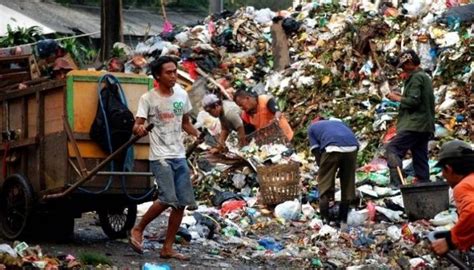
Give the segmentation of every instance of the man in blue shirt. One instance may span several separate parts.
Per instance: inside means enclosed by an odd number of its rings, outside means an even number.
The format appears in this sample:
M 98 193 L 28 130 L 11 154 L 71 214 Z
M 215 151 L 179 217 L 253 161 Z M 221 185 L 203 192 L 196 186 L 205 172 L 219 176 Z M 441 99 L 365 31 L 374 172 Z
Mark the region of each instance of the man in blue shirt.
M 353 132 L 343 122 L 335 120 L 319 120 L 312 123 L 308 130 L 311 152 L 315 155 L 317 163 L 319 167 L 318 176 L 318 184 L 320 195 L 320 200 L 319 204 L 321 217 L 326 224 L 329 220 L 329 200 L 334 197 L 335 179 L 337 171 L 339 171 L 341 191 L 341 203 L 339 209 L 339 216 L 338 221 L 346 224 L 350 202 L 354 200 L 355 196 L 355 175 L 357 160 L 357 153 L 359 144 Z

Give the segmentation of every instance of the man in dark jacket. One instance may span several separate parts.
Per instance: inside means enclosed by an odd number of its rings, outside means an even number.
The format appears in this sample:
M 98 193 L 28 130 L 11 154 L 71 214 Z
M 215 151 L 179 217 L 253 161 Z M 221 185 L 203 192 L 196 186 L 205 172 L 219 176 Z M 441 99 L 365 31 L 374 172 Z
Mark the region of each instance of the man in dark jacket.
M 404 89 L 401 95 L 391 91 L 386 97 L 393 101 L 400 102 L 400 106 L 397 127 L 397 134 L 389 144 L 386 149 L 386 155 L 388 164 L 390 171 L 390 179 L 392 184 L 399 186 L 401 183 L 398 170 L 402 168 L 402 160 L 409 149 L 412 155 L 415 174 L 416 182 L 429 182 L 428 151 L 428 143 L 434 132 L 434 119 L 435 115 L 434 106 L 434 97 L 431 79 L 419 66 L 420 60 L 417 54 L 413 50 L 409 50 L 402 53 L 400 56 L 399 66 L 407 73 L 408 77 L 404 84 Z

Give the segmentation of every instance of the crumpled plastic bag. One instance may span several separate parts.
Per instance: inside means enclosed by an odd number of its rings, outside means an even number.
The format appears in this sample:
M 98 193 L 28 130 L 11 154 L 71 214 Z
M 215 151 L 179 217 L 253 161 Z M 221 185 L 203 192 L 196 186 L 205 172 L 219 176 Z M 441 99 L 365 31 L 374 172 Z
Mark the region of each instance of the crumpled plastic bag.
M 302 206 L 302 210 L 303 216 L 307 218 L 311 218 L 313 217 L 315 213 L 315 209 L 308 203 L 307 203 L 303 205 Z
M 349 212 L 347 220 L 347 224 L 353 226 L 359 226 L 364 224 L 368 219 L 368 215 L 369 211 L 367 209 L 363 209 L 358 211 L 352 210 Z
M 275 207 L 274 213 L 277 218 L 282 218 L 286 220 L 296 220 L 299 218 L 301 211 L 301 203 L 297 200 L 299 199 L 296 199 L 292 201 L 287 201 L 280 204 Z
M 233 186 L 239 189 L 243 188 L 246 184 L 246 180 L 245 182 L 246 176 L 242 174 L 234 174 L 232 178 Z
M 398 226 L 394 225 L 393 225 L 387 228 L 387 236 L 389 236 L 394 242 L 398 241 L 402 237 L 401 230 Z
M 432 219 L 430 219 L 430 223 L 434 225 L 435 226 L 444 226 L 450 224 L 455 224 L 458 220 L 458 216 L 456 212 L 454 211 L 447 210 L 439 213 Z
M 376 210 L 381 213 L 393 222 L 398 222 L 402 221 L 402 218 L 399 216 L 404 212 L 398 211 L 394 211 L 383 207 L 377 206 L 376 205 Z
M 275 13 L 271 10 L 268 8 L 264 8 L 266 9 L 261 9 L 255 12 L 255 16 L 254 20 L 258 23 L 262 24 L 266 24 L 270 22 L 271 22 L 272 18 L 275 17 Z
M 0 254 L 2 253 L 6 253 L 12 257 L 16 258 L 17 257 L 17 253 L 16 252 L 10 245 L 6 244 L 0 244 Z

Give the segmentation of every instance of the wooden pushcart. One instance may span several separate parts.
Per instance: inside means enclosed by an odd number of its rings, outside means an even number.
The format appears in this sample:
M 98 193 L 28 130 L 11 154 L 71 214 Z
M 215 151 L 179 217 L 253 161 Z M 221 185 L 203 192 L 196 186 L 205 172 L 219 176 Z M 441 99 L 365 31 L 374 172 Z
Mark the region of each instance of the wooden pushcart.
M 148 167 L 148 138 L 135 139 L 133 146 L 134 154 L 134 168 L 132 172 L 115 172 L 107 168 L 112 157 L 103 152 L 96 143 L 90 139 L 88 133 L 97 111 L 98 99 L 98 79 L 106 73 L 85 71 L 73 71 L 68 74 L 67 80 L 51 80 L 29 88 L 0 94 L 1 109 L 0 118 L 3 143 L 0 148 L 1 161 L 0 192 L 0 230 L 6 239 L 16 239 L 37 229 L 45 226 L 57 237 L 70 236 L 74 228 L 74 219 L 89 211 L 97 211 L 103 231 L 111 238 L 123 238 L 135 222 L 138 203 L 151 200 L 155 185 Z M 122 74 L 114 74 L 119 80 L 123 88 L 131 111 L 135 114 L 139 97 L 151 88 L 153 83 L 151 79 L 145 76 Z M 91 181 L 80 181 L 87 178 Z

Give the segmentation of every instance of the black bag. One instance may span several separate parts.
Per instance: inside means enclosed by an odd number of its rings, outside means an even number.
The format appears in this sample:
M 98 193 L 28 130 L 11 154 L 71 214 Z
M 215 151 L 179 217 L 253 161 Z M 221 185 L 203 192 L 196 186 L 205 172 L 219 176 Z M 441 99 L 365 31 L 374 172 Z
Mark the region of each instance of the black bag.
M 113 83 L 111 79 L 107 77 L 106 81 L 106 85 L 100 92 L 100 98 L 102 102 L 99 101 L 96 116 L 89 133 L 90 137 L 99 144 L 100 147 L 106 152 L 110 154 L 130 139 L 134 123 L 134 117 L 132 113 L 122 101 L 120 95 L 122 91 L 118 82 Z M 110 145 L 109 145 L 109 137 L 110 139 Z

